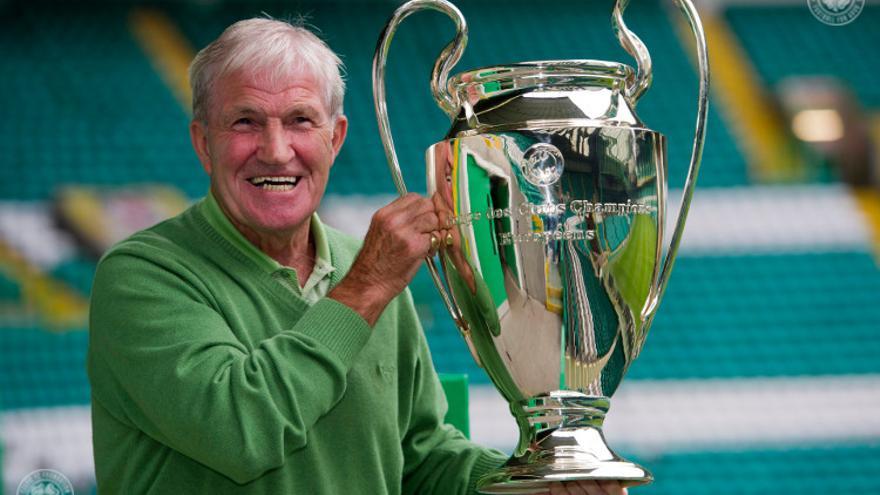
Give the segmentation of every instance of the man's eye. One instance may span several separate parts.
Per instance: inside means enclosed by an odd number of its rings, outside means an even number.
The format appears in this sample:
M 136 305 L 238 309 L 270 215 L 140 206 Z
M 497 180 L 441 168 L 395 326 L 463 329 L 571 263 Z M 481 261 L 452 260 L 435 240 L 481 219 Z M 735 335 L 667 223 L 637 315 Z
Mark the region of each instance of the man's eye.
M 306 116 L 299 116 L 294 119 L 296 124 L 308 124 L 312 123 L 312 119 Z
M 254 122 L 252 119 L 243 117 L 238 119 L 233 122 L 233 128 L 249 128 L 253 126 Z

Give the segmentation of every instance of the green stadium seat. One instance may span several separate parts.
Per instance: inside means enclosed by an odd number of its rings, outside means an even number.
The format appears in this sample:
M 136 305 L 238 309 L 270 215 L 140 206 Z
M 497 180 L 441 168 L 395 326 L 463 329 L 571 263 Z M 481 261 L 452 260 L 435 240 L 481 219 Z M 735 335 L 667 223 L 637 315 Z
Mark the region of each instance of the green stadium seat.
M 14 281 L 7 277 L 4 273 L 0 272 L 0 304 L 8 304 L 19 303 L 21 300 L 21 287 Z
M 710 493 L 714 495 L 756 495 L 770 493 L 805 494 L 818 492 L 839 494 L 862 493 L 880 493 L 880 477 L 876 477 L 876 466 L 880 465 L 880 445 L 872 443 L 839 446 L 807 445 L 792 448 L 734 449 L 726 451 L 710 451 L 671 453 L 659 456 L 631 455 L 622 452 L 626 457 L 650 467 L 656 479 L 652 484 L 631 491 L 646 495 L 676 495 L 684 493 Z
M 791 76 L 833 75 L 841 78 L 848 83 L 863 105 L 870 109 L 880 109 L 880 85 L 876 84 L 876 77 L 880 70 L 880 28 L 880 5 L 868 3 L 857 19 L 848 25 L 837 27 L 825 25 L 814 18 L 805 5 L 779 6 L 766 5 L 758 6 L 733 6 L 727 8 L 725 16 L 742 43 L 763 82 L 771 89 L 784 78 Z
M 79 4 L 17 4 L 5 7 L 2 17 L 4 29 L 0 31 L 0 49 L 5 54 L 0 63 L 0 101 L 6 113 L 16 117 L 0 123 L 0 151 L 4 158 L 4 166 L 0 168 L 0 199 L 44 200 L 50 198 L 59 184 L 74 183 L 107 185 L 156 182 L 174 184 L 194 197 L 204 194 L 207 182 L 189 145 L 186 113 L 174 99 L 128 31 L 127 16 L 131 6 L 106 4 L 99 9 L 85 8 Z
M 89 404 L 90 400 L 89 384 L 85 371 L 85 359 L 88 342 L 88 333 L 82 330 L 54 333 L 35 327 L 1 327 L 0 332 L 0 411 L 14 409 Z

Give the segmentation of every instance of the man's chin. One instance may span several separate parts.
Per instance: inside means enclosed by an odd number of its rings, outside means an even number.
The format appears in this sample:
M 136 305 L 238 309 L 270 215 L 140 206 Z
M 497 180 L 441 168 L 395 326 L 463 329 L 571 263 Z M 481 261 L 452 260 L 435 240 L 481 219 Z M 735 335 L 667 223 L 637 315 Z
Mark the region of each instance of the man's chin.
M 266 197 L 258 198 L 248 198 L 243 202 L 241 212 L 248 226 L 260 235 L 270 235 L 274 236 L 294 233 L 305 226 L 307 229 L 313 212 L 298 197 L 296 201 L 287 199 L 266 201 Z

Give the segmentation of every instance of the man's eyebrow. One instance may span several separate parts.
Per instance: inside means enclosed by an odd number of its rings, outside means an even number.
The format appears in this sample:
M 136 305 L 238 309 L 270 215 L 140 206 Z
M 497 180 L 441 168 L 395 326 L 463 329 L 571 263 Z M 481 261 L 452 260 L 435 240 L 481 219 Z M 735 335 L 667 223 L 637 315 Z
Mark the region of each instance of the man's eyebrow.
M 252 115 L 261 113 L 256 109 L 250 106 L 246 105 L 233 105 L 228 111 L 229 114 L 233 114 L 240 115 L 242 114 L 247 115 Z
M 318 113 L 318 109 L 315 105 L 307 103 L 295 103 L 286 109 L 285 115 L 300 114 L 309 114 Z

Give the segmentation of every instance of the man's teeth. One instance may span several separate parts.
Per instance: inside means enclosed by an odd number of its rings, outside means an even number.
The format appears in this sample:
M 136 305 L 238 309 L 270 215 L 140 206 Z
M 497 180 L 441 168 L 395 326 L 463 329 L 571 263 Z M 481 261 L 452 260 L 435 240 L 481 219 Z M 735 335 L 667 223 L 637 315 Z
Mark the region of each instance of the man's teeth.
M 275 185 L 266 183 L 260 186 L 263 190 L 270 191 L 287 191 L 292 190 L 295 186 L 290 184 L 284 185 Z
M 287 191 L 293 189 L 297 184 L 299 180 L 299 177 L 289 176 L 262 176 L 249 179 L 249 182 L 256 186 L 268 191 Z

